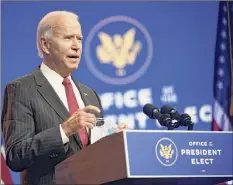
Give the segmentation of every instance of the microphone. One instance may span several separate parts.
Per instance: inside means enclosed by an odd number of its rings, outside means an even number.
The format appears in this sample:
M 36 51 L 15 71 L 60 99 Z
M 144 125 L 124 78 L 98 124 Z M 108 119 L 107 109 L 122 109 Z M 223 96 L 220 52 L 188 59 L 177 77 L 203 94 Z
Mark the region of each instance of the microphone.
M 188 126 L 188 130 L 193 130 L 193 125 L 195 124 L 191 121 L 191 117 L 187 114 L 185 113 L 181 115 L 180 115 L 177 110 L 173 108 L 168 105 L 165 105 L 161 107 L 161 113 L 165 114 L 169 114 L 173 120 L 174 119 L 177 120 L 180 124 L 182 126 Z
M 185 113 L 181 115 L 180 118 L 181 124 L 182 122 L 184 126 L 188 126 L 188 130 L 193 130 L 194 123 L 191 121 L 191 117 L 187 114 Z
M 147 103 L 149 104 L 144 105 L 143 110 L 143 111 L 149 118 L 153 119 L 157 119 L 159 121 L 160 125 L 168 127 L 169 130 L 172 130 L 174 128 L 175 124 L 173 123 L 169 114 L 161 114 L 161 113 L 156 107 L 151 104 Z
M 171 118 L 179 121 L 180 117 L 180 115 L 177 110 L 168 105 L 163 105 L 165 106 L 162 106 L 160 110 L 162 114 L 170 114 Z

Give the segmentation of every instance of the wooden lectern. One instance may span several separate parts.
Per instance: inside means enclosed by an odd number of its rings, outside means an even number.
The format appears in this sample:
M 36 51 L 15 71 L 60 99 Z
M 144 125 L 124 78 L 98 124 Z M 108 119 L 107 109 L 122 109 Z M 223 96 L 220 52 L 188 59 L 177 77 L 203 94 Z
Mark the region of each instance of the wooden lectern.
M 101 184 L 116 180 L 123 179 L 127 177 L 126 166 L 126 161 L 123 137 L 123 132 L 115 134 L 102 139 L 91 145 L 90 145 L 78 153 L 70 157 L 56 166 L 56 183 L 59 184 Z
M 89 184 L 106 184 L 129 185 L 133 184 L 137 185 L 152 184 L 215 184 L 233 179 L 232 170 L 232 133 L 215 132 L 205 131 L 201 132 L 191 131 L 187 132 L 183 131 L 137 131 L 125 131 L 108 136 L 87 147 L 78 153 L 71 156 L 57 165 L 55 169 L 56 181 L 57 184 L 78 184 L 82 185 Z M 162 152 L 162 147 L 170 146 L 171 154 L 165 157 Z M 190 146 L 190 142 L 198 143 L 197 141 L 209 143 L 207 146 Z M 199 151 L 198 155 L 188 155 L 188 150 Z M 196 162 L 198 160 L 206 162 L 208 164 L 197 165 Z M 200 155 L 200 151 L 204 152 L 208 151 L 207 155 Z M 214 155 L 210 152 L 219 151 Z M 210 158 L 212 160 L 206 160 Z

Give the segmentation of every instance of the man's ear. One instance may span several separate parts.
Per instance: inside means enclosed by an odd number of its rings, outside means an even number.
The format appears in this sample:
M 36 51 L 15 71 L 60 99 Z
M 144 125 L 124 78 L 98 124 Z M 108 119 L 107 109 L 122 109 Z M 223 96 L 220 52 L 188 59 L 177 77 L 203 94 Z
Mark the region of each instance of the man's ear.
M 41 47 L 41 50 L 45 53 L 49 55 L 50 54 L 49 50 L 50 46 L 50 43 L 48 42 L 49 41 L 44 38 L 41 38 L 40 41 L 40 43 L 39 43 Z

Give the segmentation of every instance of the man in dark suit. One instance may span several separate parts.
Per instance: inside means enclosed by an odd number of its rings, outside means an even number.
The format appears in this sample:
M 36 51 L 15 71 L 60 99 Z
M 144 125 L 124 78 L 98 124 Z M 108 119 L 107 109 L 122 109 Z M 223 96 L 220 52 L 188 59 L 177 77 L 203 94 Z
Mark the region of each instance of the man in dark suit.
M 63 11 L 56 11 L 48 14 L 42 19 L 38 25 L 37 34 L 37 43 L 39 54 L 43 60 L 42 64 L 31 74 L 22 77 L 15 80 L 8 84 L 5 90 L 2 114 L 2 129 L 5 141 L 7 165 L 14 171 L 21 172 L 21 184 L 55 184 L 55 165 L 62 161 L 71 155 L 79 151 L 90 143 L 91 131 L 95 122 L 97 117 L 103 117 L 103 115 L 100 101 L 96 93 L 91 89 L 72 78 L 71 72 L 78 68 L 80 61 L 82 50 L 82 34 L 81 27 L 78 16 L 74 13 Z

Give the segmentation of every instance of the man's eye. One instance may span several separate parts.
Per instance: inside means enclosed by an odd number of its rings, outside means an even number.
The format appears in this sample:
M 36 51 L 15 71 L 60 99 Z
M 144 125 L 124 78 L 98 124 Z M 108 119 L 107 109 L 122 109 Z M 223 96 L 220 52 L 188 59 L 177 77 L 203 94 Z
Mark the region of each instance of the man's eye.
M 70 36 L 66 36 L 65 39 L 67 40 L 69 40 L 73 37 Z

